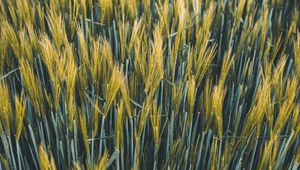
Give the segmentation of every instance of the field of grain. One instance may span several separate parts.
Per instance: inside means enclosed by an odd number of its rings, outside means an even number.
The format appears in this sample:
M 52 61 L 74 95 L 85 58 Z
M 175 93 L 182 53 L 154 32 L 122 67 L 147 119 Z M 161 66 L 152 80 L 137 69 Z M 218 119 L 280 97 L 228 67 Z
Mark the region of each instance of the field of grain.
M 262 169 L 296 169 L 300 167 L 300 0 L 0 0 L 0 169 L 40 169 L 44 170 L 65 169 L 171 169 Z

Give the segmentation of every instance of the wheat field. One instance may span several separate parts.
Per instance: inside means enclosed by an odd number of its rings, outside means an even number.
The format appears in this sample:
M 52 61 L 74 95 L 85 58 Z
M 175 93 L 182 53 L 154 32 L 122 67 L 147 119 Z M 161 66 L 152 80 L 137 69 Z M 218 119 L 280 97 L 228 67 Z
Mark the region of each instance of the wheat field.
M 43 170 L 66 169 L 99 169 L 235 169 L 300 169 L 300 30 L 300 0 L 0 0 L 0 169 L 39 169 Z

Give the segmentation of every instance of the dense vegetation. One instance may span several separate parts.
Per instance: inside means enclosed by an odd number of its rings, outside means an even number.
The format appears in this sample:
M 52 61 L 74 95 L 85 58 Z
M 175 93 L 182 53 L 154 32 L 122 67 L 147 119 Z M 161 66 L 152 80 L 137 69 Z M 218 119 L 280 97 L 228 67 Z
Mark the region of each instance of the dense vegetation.
M 300 98 L 299 94 L 300 72 L 300 2 L 296 0 L 0 0 L 0 167 L 6 169 L 185 169 L 296 169 L 300 162 Z

